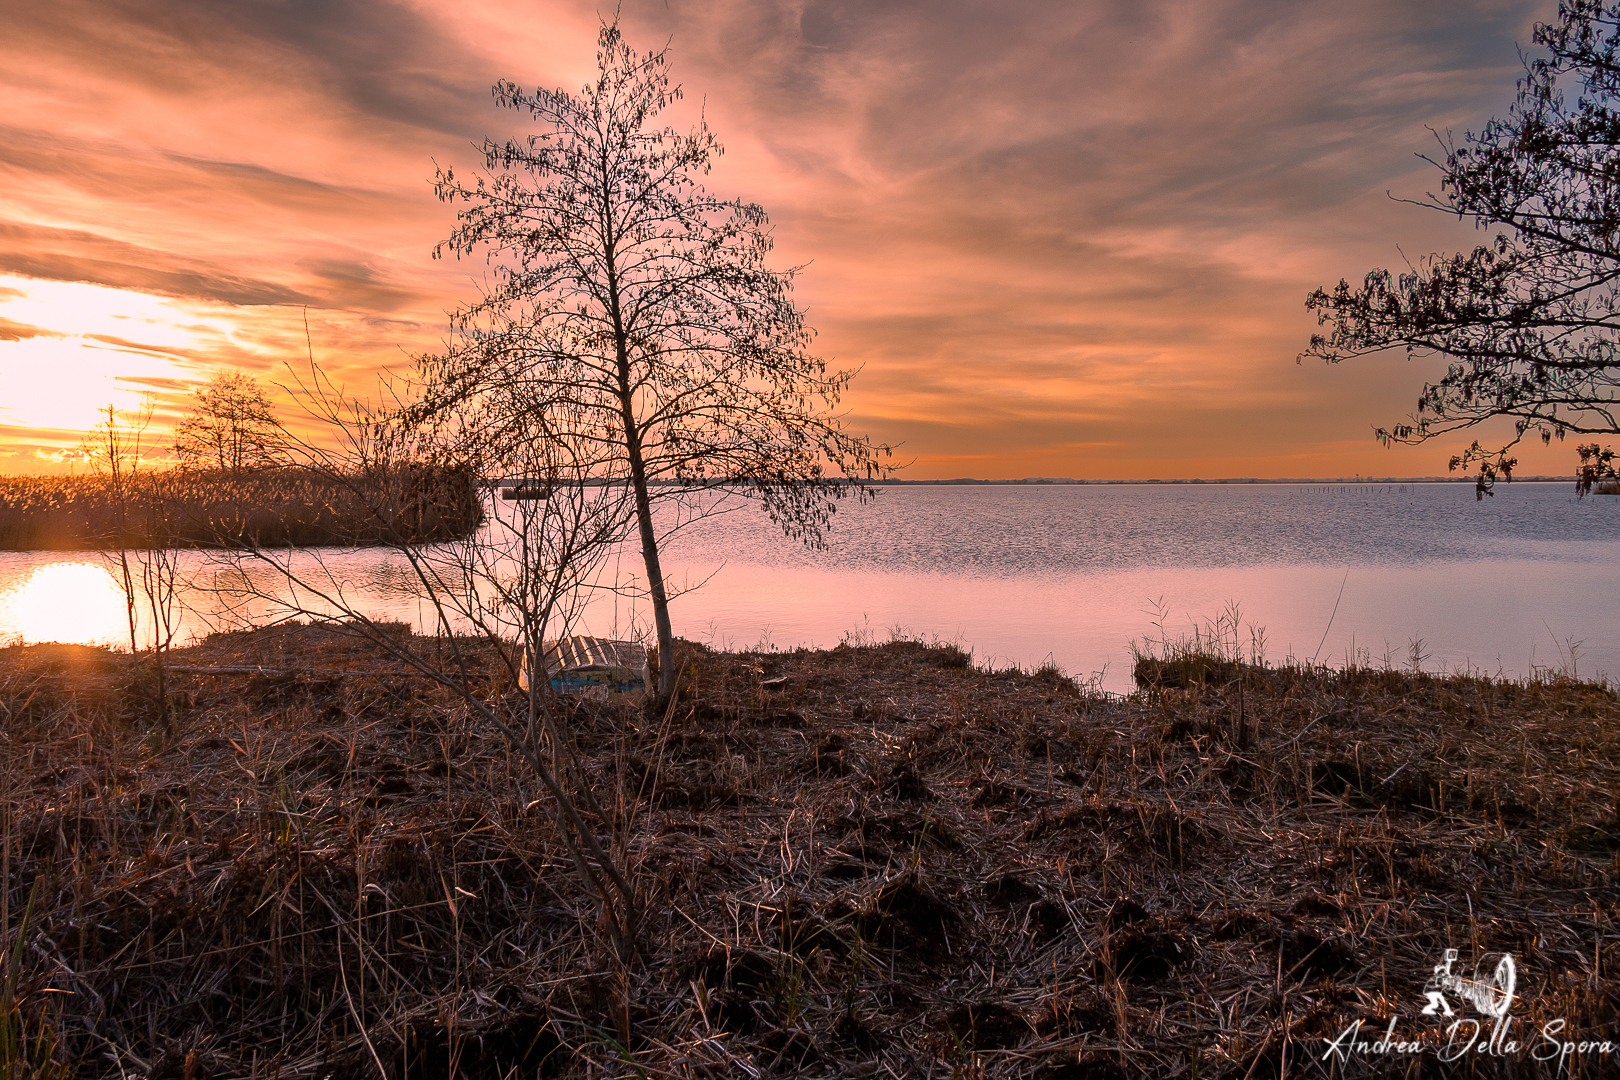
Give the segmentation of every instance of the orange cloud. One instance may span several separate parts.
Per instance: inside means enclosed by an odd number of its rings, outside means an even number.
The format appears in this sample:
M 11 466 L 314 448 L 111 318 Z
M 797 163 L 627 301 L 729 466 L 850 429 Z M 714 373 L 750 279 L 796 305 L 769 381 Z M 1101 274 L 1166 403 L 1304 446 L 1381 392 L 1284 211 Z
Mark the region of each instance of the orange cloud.
M 1370 429 L 1406 414 L 1430 365 L 1371 361 L 1336 369 L 1292 362 L 1314 327 L 1302 304 L 1309 289 L 1413 254 L 1474 244 L 1473 232 L 1385 197 L 1420 195 L 1436 178 L 1413 154 L 1430 146 L 1428 130 L 1476 126 L 1511 102 L 1520 45 L 1545 5 L 1484 0 L 1416 6 L 1391 0 L 1351 9 L 1281 3 L 1106 3 L 808 0 L 698 4 L 625 0 L 621 22 L 639 47 L 671 46 L 687 96 L 670 114 L 680 124 L 704 114 L 728 146 L 710 186 L 763 203 L 773 216 L 779 265 L 808 264 L 797 287 L 828 358 L 862 371 L 845 402 L 851 426 L 902 446 L 914 476 L 1432 475 L 1454 448 L 1384 451 Z M 442 341 L 448 310 L 477 295 L 483 266 L 428 258 L 454 218 L 430 193 L 435 165 L 476 166 L 474 142 L 521 129 L 520 118 L 491 106 L 492 81 L 576 88 L 592 70 L 597 4 L 567 0 L 529 5 L 365 0 L 267 5 L 244 0 L 67 0 L 0 11 L 8 51 L 0 132 L 0 381 L 0 469 L 31 471 L 109 390 L 155 389 L 168 407 L 217 366 L 242 366 L 266 379 L 303 356 L 305 311 L 316 356 L 357 386 Z M 1568 471 L 1566 448 L 1526 451 L 1533 470 Z M 51 387 L 24 371 L 49 362 Z

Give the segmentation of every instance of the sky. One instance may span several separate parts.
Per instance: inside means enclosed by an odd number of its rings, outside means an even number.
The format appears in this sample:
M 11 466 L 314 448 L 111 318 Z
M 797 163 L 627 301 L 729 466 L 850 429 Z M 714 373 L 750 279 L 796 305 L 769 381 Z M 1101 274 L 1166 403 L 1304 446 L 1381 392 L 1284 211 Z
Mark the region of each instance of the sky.
M 727 150 L 707 180 L 710 191 L 759 203 L 770 213 L 777 267 L 804 266 L 794 293 L 831 365 L 860 370 L 841 405 L 846 426 L 897 448 L 903 478 L 1088 478 L 1436 476 L 1471 435 L 1385 449 L 1372 430 L 1404 419 L 1441 362 L 1390 355 L 1331 365 L 1299 357 L 1316 325 L 1303 300 L 1313 288 L 1482 242 L 1471 224 L 1404 202 L 1438 189 L 1436 135 L 1475 129 L 1509 108 L 1536 21 L 1556 18 L 1554 1 L 1407 3 L 1034 0 L 625 0 L 617 9 L 626 40 L 642 51 L 668 45 L 684 100 L 665 117 L 680 128 L 705 118 Z M 364 396 L 445 342 L 451 310 L 478 297 L 484 264 L 431 256 L 454 227 L 455 208 L 433 197 L 436 168 L 477 169 L 476 143 L 531 130 L 490 96 L 494 81 L 577 91 L 594 71 L 599 20 L 615 9 L 573 0 L 58 0 L 1 6 L 0 217 L 0 474 L 83 470 L 74 452 L 107 404 L 130 412 L 150 393 L 156 438 L 213 372 L 241 368 L 270 386 L 294 386 L 313 360 L 349 393 Z M 1520 472 L 1569 473 L 1573 449 L 1522 447 Z

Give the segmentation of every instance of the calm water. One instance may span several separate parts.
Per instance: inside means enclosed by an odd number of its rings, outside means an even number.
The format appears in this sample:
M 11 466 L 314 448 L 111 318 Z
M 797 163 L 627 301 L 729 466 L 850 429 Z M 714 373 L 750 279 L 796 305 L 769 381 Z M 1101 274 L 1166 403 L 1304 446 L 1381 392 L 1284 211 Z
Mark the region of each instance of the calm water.
M 1581 674 L 1620 676 L 1620 497 L 1575 498 L 1571 484 L 1513 484 L 1481 504 L 1467 484 L 1415 485 L 944 487 L 887 489 L 872 504 L 842 506 L 824 552 L 808 551 L 784 541 L 751 506 L 690 526 L 666 546 L 666 565 L 674 581 L 703 585 L 674 602 L 677 634 L 727 647 L 829 645 L 847 637 L 883 640 L 897 632 L 961 642 L 983 663 L 1035 665 L 1049 659 L 1076 676 L 1099 675 L 1107 689 L 1128 690 L 1131 639 L 1184 635 L 1237 605 L 1246 649 L 1260 630 L 1268 658 L 1368 659 L 1410 665 L 1414 648 L 1427 669 L 1469 666 L 1511 674 L 1574 664 Z M 121 597 L 97 556 L 0 552 L 0 639 L 128 641 Z M 426 617 L 396 556 L 365 550 L 328 556 L 345 589 L 368 610 L 421 623 Z M 185 632 L 261 619 L 274 611 L 266 600 L 232 611 L 217 591 L 195 593 Z M 602 599 L 587 617 L 596 633 L 633 633 L 646 621 L 633 603 Z M 187 571 L 218 587 L 234 574 L 188 552 Z M 627 552 L 618 564 L 628 576 L 640 560 Z

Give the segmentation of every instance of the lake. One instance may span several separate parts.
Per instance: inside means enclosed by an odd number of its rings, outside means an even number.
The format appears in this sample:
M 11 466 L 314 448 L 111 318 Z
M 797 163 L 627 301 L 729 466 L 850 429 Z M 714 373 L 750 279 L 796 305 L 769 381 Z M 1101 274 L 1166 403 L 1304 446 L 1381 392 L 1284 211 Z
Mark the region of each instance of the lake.
M 1245 652 L 1262 643 L 1266 657 L 1479 670 L 1521 677 L 1537 667 L 1572 669 L 1584 676 L 1620 676 L 1620 497 L 1575 497 L 1573 484 L 1516 483 L 1480 503 L 1468 484 L 943 486 L 886 488 L 870 504 L 843 503 L 822 552 L 792 545 L 751 506 L 688 526 L 665 546 L 666 570 L 675 583 L 703 584 L 671 605 L 678 635 L 724 647 L 830 646 L 842 640 L 884 640 L 896 633 L 961 643 L 982 664 L 1035 666 L 1047 661 L 1119 693 L 1130 689 L 1131 640 L 1184 636 L 1237 608 Z M 95 553 L 0 553 L 0 640 L 128 641 L 122 596 Z M 324 554 L 349 596 L 371 612 L 430 626 L 399 557 L 373 549 Z M 195 593 L 183 634 L 268 618 L 274 607 L 262 599 L 233 610 L 216 589 L 236 572 L 187 551 L 184 571 L 212 587 Z M 611 596 L 593 604 L 589 630 L 629 635 L 647 624 L 644 611 Z M 639 570 L 639 554 L 622 551 L 618 565 L 625 575 Z

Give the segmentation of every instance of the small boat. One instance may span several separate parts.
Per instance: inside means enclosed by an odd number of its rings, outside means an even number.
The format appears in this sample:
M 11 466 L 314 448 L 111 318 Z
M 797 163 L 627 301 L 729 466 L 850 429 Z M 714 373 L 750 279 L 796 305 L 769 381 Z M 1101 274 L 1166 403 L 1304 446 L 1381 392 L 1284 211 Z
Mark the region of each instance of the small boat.
M 548 642 L 542 660 L 549 674 L 552 689 L 565 693 L 593 693 L 605 695 L 609 700 L 623 700 L 638 704 L 644 697 L 651 680 L 647 649 L 636 642 L 608 640 L 589 636 L 572 636 Z M 519 687 L 526 690 L 529 684 L 529 674 L 526 663 Z
M 500 490 L 500 495 L 503 500 L 511 501 L 524 500 L 543 500 L 548 499 L 551 492 L 551 484 L 544 482 L 525 480 L 502 486 Z

